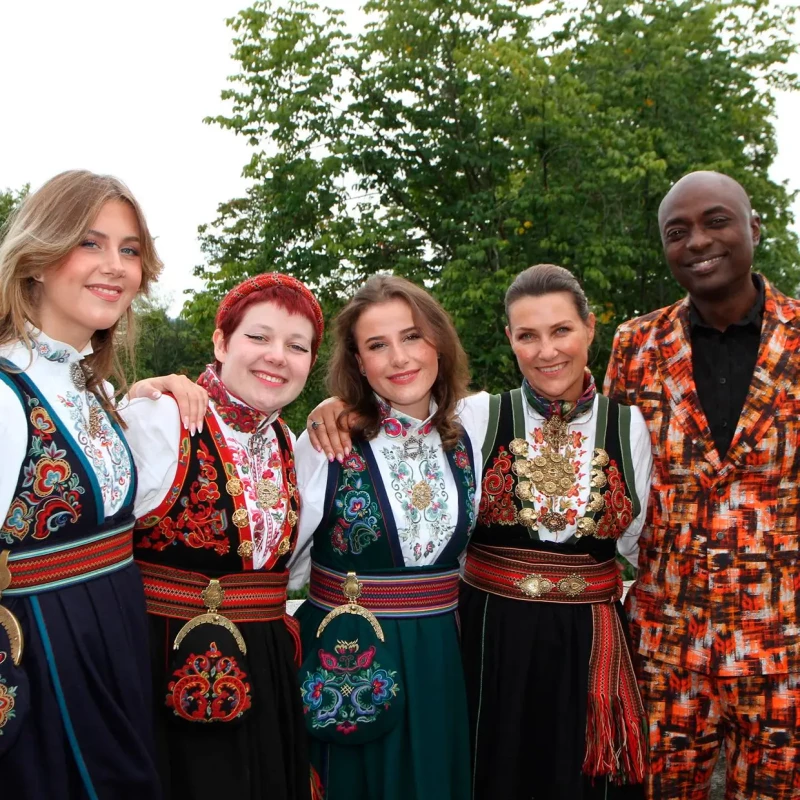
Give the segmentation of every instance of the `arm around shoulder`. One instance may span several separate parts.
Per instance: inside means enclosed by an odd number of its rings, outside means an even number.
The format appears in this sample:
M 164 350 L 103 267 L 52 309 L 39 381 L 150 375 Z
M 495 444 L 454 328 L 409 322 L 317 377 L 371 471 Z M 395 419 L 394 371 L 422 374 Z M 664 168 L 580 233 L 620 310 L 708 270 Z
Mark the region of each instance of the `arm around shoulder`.
M 308 435 L 305 431 L 297 440 L 294 449 L 297 485 L 300 496 L 300 514 L 298 524 L 298 534 L 295 550 L 289 563 L 290 576 L 289 589 L 298 589 L 305 585 L 309 579 L 311 561 L 310 552 L 313 541 L 313 535 L 323 518 L 328 471 L 330 464 L 324 452 L 318 452 L 311 443 Z
M 137 491 L 135 503 L 135 515 L 139 519 L 158 507 L 172 486 L 177 472 L 182 428 L 179 410 L 176 401 L 168 395 L 162 395 L 157 401 L 145 398 L 131 400 L 120 406 L 119 410 L 127 426 L 125 435 L 132 452 L 137 471 Z

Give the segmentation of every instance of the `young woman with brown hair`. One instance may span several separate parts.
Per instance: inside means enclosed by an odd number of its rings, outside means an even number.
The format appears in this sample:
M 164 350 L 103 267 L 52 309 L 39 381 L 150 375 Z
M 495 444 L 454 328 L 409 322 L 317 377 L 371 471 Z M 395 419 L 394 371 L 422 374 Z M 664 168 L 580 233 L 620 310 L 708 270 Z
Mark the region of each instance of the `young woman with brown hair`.
M 298 611 L 305 660 L 300 672 L 306 724 L 312 736 L 312 761 L 322 780 L 328 800 L 461 800 L 469 795 L 469 751 L 465 692 L 459 653 L 456 615 L 459 560 L 475 521 L 480 469 L 471 441 L 455 417 L 455 409 L 467 386 L 467 360 L 448 315 L 424 290 L 398 277 L 372 277 L 354 296 L 335 321 L 334 353 L 329 368 L 329 388 L 343 399 L 354 420 L 354 448 L 342 462 L 330 461 L 302 436 L 297 445 L 298 485 L 304 503 L 300 524 L 301 550 L 292 568 L 299 585 L 311 571 L 309 599 Z

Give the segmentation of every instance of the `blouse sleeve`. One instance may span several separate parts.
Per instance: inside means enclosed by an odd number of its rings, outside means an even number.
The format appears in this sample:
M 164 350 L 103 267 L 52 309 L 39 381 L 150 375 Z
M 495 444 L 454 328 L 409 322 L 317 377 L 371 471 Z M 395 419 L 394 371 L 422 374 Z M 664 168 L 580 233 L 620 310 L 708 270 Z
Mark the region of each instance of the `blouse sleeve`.
M 3 445 L 3 467 L 0 471 L 0 525 L 5 521 L 10 506 L 14 498 L 21 466 L 25 460 L 27 449 L 27 422 L 24 408 L 19 397 L 11 387 L 0 380 L 0 439 Z
M 309 580 L 311 559 L 310 553 L 313 542 L 313 535 L 323 518 L 328 467 L 329 463 L 324 453 L 317 452 L 310 443 L 307 432 L 303 432 L 297 441 L 294 452 L 297 478 L 297 485 L 301 500 L 300 513 L 298 524 L 298 537 L 294 553 L 289 563 L 290 575 L 289 589 L 301 589 Z
M 132 452 L 137 471 L 137 489 L 134 512 L 137 518 L 141 518 L 158 507 L 172 486 L 177 472 L 181 430 L 178 407 L 174 399 L 167 395 L 162 395 L 157 401 L 146 398 L 135 399 L 119 405 L 119 410 L 127 426 L 125 435 Z
M 653 465 L 652 449 L 650 436 L 643 417 L 639 409 L 633 405 L 631 409 L 631 454 L 633 463 L 635 487 L 640 504 L 640 512 L 617 542 L 618 552 L 629 561 L 634 567 L 638 567 L 639 539 L 647 514 Z

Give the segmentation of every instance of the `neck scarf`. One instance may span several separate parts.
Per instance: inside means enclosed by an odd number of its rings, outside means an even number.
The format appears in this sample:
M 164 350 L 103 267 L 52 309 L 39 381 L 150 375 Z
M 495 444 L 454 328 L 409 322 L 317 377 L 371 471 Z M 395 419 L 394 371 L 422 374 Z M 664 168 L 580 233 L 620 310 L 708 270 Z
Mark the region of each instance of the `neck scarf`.
M 379 408 L 382 428 L 387 435 L 392 438 L 407 436 L 409 432 L 424 436 L 430 433 L 433 428 L 432 415 L 425 421 L 418 421 L 394 409 L 380 397 L 375 395 Z M 411 430 L 416 426 L 416 430 Z
M 267 415 L 250 407 L 233 396 L 227 389 L 212 366 L 210 364 L 196 382 L 207 391 L 219 415 L 226 425 L 237 431 L 245 433 L 253 433 L 259 429 L 267 419 Z
M 566 423 L 586 412 L 593 404 L 597 391 L 593 376 L 587 369 L 585 373 L 583 390 L 581 395 L 576 402 L 563 400 L 552 400 L 544 397 L 536 392 L 531 386 L 527 379 L 523 380 L 522 388 L 525 398 L 532 408 L 547 419 L 554 416 L 561 417 Z

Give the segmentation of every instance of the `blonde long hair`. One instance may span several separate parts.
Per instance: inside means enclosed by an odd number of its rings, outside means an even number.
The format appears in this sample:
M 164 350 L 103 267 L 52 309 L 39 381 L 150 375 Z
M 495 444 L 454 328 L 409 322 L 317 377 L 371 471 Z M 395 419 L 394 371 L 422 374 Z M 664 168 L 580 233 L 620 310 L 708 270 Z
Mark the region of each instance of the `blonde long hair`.
M 37 325 L 40 285 L 35 277 L 50 269 L 57 269 L 74 248 L 80 245 L 104 204 L 110 201 L 123 201 L 133 209 L 139 227 L 142 279 L 139 294 L 146 294 L 163 267 L 140 206 L 128 188 L 116 178 L 81 170 L 62 172 L 48 181 L 36 192 L 27 197 L 7 222 L 0 246 L 0 345 L 20 340 L 32 351 L 32 341 L 26 323 Z M 117 334 L 124 331 L 124 345 L 132 365 L 135 336 L 134 316 L 130 306 L 124 316 L 108 329 L 96 331 L 91 337 L 92 353 L 83 360 L 90 372 L 86 386 L 94 392 L 108 413 L 121 422 L 112 402 L 103 389 L 103 381 L 114 378 L 121 394 L 128 388 L 116 347 Z

